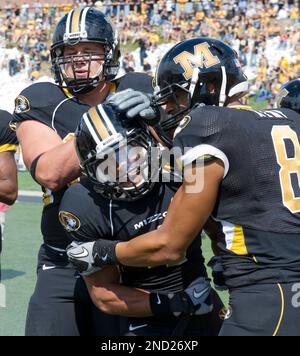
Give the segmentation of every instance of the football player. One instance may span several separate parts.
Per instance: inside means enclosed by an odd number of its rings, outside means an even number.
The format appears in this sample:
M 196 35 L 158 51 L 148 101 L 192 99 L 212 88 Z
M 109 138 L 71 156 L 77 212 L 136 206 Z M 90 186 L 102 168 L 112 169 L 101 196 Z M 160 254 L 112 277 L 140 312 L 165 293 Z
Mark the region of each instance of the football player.
M 147 129 L 129 127 L 109 105 L 99 105 L 85 114 L 76 134 L 76 147 L 84 171 L 87 177 L 78 184 L 71 186 L 64 195 L 59 210 L 60 222 L 75 241 L 92 243 L 100 237 L 112 240 L 127 241 L 141 234 L 158 229 L 164 220 L 168 206 L 179 186 L 172 178 L 170 183 L 155 183 L 161 171 L 161 165 L 159 161 L 159 151 Z M 210 287 L 201 250 L 201 233 L 194 240 L 186 249 L 184 258 L 176 264 L 158 266 L 154 268 L 134 268 L 123 266 L 106 268 L 85 278 L 91 296 L 97 306 L 106 313 L 128 317 L 123 334 L 128 335 L 159 336 L 166 335 L 217 336 L 221 326 L 220 312 L 223 306 L 217 295 Z M 82 257 L 87 252 L 79 246 L 76 252 L 73 248 L 73 255 Z M 110 129 L 109 135 L 105 136 L 99 128 L 106 124 Z M 150 167 L 149 162 L 157 158 L 157 162 Z
M 238 61 L 229 47 L 215 40 L 200 40 L 201 48 L 195 39 L 188 42 L 190 46 L 177 47 L 177 51 L 168 53 L 171 68 L 165 70 L 171 80 L 174 66 L 186 77 L 178 86 L 190 88 L 187 73 L 191 75 L 198 70 L 195 83 L 199 95 L 197 103 L 214 104 L 207 106 L 198 105 L 191 110 L 177 132 L 174 145 L 182 148 L 181 163 L 195 179 L 190 181 L 188 174 L 170 205 L 167 216 L 160 229 L 127 242 L 120 242 L 113 246 L 106 240 L 97 240 L 93 245 L 92 252 L 101 258 L 112 246 L 112 250 L 106 261 L 132 266 L 154 266 L 163 262 L 174 263 L 182 258 L 184 245 L 194 239 L 211 214 L 218 223 L 225 237 L 218 243 L 223 252 L 222 261 L 227 285 L 230 291 L 230 306 L 220 335 L 300 335 L 299 321 L 300 241 L 299 236 L 300 218 L 299 166 L 300 162 L 300 123 L 298 114 L 287 109 L 257 111 L 249 110 L 235 110 L 239 104 L 239 91 L 244 83 L 231 88 L 230 68 L 240 72 Z M 172 90 L 167 89 L 171 94 L 170 99 L 181 104 L 183 99 L 181 95 L 175 99 Z M 189 60 L 195 57 L 198 50 L 199 63 Z M 204 76 L 208 66 L 212 76 Z M 167 105 L 173 106 L 166 97 Z M 158 83 L 161 74 L 158 68 Z M 191 93 L 187 94 L 187 99 L 191 99 Z
M 35 290 L 29 304 L 26 327 L 26 335 L 116 335 L 117 331 L 109 320 L 105 320 L 90 300 L 84 282 L 79 278 L 73 266 L 69 264 L 65 251 L 69 241 L 58 219 L 58 209 L 60 201 L 68 185 L 80 176 L 81 172 L 73 141 L 73 134 L 83 113 L 89 110 L 91 106 L 103 102 L 111 93 L 131 87 L 135 89 L 152 92 L 152 78 L 142 74 L 132 73 L 115 80 L 118 71 L 120 53 L 117 35 L 109 19 L 96 9 L 87 7 L 72 10 L 59 21 L 54 32 L 51 50 L 52 66 L 57 86 L 49 82 L 33 84 L 26 89 L 17 97 L 14 115 L 14 121 L 18 124 L 17 133 L 24 157 L 24 161 L 32 176 L 44 188 L 44 207 L 42 215 L 41 228 L 44 242 L 39 253 L 37 282 Z M 99 128 L 105 132 L 105 127 Z
M 4 110 L 0 110 L 0 202 L 8 205 L 12 205 L 15 201 L 17 197 L 17 170 L 16 163 L 14 158 L 14 154 L 18 143 L 15 132 L 9 126 L 12 119 L 11 114 Z M 0 258 L 1 258 L 2 246 L 2 229 L 0 224 Z M 1 282 L 1 259 L 0 260 L 0 284 Z

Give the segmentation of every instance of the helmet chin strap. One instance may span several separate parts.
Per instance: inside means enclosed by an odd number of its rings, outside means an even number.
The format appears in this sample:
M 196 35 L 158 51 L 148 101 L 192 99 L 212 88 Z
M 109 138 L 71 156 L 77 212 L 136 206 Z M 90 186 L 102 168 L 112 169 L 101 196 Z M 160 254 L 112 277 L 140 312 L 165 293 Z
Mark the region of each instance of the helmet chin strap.
M 225 105 L 226 99 L 226 93 L 227 81 L 227 77 L 226 70 L 224 66 L 221 66 L 222 76 L 222 83 L 220 93 L 219 102 L 219 106 L 222 107 Z

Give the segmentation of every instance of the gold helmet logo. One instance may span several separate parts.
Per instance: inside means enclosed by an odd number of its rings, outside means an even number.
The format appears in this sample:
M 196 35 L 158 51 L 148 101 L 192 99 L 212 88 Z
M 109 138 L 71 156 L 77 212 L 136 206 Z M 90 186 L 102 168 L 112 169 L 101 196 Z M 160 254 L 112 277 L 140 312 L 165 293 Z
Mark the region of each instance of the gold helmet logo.
M 174 58 L 174 62 L 181 65 L 184 71 L 183 74 L 186 80 L 190 80 L 192 78 L 194 69 L 196 67 L 201 68 L 199 69 L 207 68 L 207 69 L 211 67 L 221 63 L 218 57 L 213 55 L 210 49 L 210 45 L 206 42 L 199 44 L 194 46 L 194 54 L 187 51 L 182 52 Z

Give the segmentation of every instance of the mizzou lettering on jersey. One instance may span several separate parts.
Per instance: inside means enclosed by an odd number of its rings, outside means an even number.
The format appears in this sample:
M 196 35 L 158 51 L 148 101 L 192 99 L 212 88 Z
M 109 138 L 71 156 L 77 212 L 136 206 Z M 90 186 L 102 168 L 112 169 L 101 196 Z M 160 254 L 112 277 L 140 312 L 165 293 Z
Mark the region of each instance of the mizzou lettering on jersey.
M 87 178 L 83 178 L 80 183 L 69 188 L 62 199 L 60 207 L 60 216 L 64 219 L 63 224 L 72 239 L 82 242 L 95 241 L 98 237 L 114 240 L 128 241 L 137 236 L 158 229 L 166 216 L 167 209 L 174 195 L 178 188 L 178 184 L 173 183 L 167 184 L 157 184 L 151 193 L 132 203 L 117 201 L 109 201 L 95 191 L 93 185 Z M 175 266 L 163 266 L 152 268 L 134 268 L 121 266 L 122 280 L 125 285 L 152 290 L 168 290 L 173 291 L 180 290 L 184 285 L 188 285 L 197 276 L 206 276 L 204 261 L 201 250 L 201 236 L 199 235 L 187 251 L 185 260 Z
M 143 228 L 148 225 L 157 221 L 162 221 L 166 218 L 167 214 L 167 211 L 163 213 L 154 214 L 156 215 L 149 217 L 138 223 L 134 225 L 135 230 L 141 230 L 139 229 Z

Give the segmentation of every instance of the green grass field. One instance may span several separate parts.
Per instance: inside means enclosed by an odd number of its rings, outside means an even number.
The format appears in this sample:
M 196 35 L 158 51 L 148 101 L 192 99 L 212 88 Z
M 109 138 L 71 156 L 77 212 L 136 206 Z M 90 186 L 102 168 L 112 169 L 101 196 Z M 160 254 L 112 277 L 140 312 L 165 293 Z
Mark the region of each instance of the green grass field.
M 40 191 L 40 187 L 32 178 L 30 174 L 26 171 L 22 172 L 18 172 L 18 182 L 19 190 L 36 191 Z
M 27 304 L 34 287 L 36 278 L 35 273 L 36 267 L 37 253 L 42 240 L 39 231 L 41 209 L 41 205 L 36 203 L 17 203 L 7 212 L 5 230 L 4 234 L 5 238 L 3 245 L 3 251 L 1 259 L 2 269 L 2 282 L 6 289 L 6 308 L 0 308 L 0 336 L 9 335 L 23 335 L 26 315 Z

